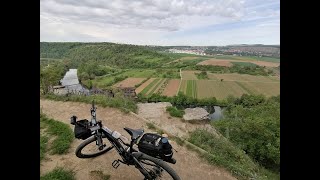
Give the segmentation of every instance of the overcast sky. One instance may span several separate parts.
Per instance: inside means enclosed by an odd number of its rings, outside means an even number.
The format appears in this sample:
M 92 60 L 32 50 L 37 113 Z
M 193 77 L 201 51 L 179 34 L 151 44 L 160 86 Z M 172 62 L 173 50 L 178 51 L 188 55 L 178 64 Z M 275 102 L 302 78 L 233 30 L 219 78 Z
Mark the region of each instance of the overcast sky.
M 40 41 L 69 42 L 109 42 L 148 45 L 218 45 L 241 44 L 280 44 L 280 0 L 138 0 L 40 0 Z

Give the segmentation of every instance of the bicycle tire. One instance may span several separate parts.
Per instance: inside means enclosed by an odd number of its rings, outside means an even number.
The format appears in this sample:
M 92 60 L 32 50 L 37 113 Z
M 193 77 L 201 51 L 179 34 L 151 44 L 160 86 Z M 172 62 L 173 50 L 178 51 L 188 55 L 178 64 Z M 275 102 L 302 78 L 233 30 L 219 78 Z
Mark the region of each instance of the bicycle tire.
M 142 164 L 144 164 L 140 162 L 143 160 L 148 160 L 154 163 L 159 166 L 166 171 L 170 175 L 173 180 L 181 180 L 181 179 L 175 171 L 165 162 L 163 160 L 152 157 L 143 153 L 142 154 L 141 156 L 137 158 L 140 163 Z
M 113 146 L 106 147 L 106 148 L 100 151 L 97 151 L 97 153 L 87 154 L 82 153 L 82 151 L 85 147 L 91 143 L 95 143 L 96 139 L 96 136 L 92 136 L 88 138 L 79 145 L 76 150 L 75 153 L 78 158 L 91 158 L 99 156 L 106 153 L 106 152 L 110 151 L 113 147 Z

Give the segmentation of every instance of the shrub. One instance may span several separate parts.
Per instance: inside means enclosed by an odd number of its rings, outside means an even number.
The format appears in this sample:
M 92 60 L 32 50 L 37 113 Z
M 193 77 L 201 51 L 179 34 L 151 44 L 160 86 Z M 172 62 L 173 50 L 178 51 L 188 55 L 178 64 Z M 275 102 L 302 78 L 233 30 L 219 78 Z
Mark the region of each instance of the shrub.
M 183 117 L 183 116 L 185 112 L 182 110 L 180 110 L 175 107 L 170 106 L 166 108 L 166 112 L 167 110 L 171 116 L 176 117 L 181 117 L 179 118 Z

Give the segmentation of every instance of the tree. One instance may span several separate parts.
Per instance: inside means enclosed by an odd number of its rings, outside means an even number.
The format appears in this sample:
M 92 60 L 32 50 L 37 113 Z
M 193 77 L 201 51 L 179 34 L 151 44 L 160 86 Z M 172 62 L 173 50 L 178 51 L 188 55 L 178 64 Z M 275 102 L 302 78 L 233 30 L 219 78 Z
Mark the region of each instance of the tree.
M 51 66 L 44 68 L 40 67 L 40 89 L 41 89 L 43 94 L 45 94 L 49 93 L 53 85 L 57 85 L 58 84 L 61 77 L 57 72 L 57 70 L 52 66 Z

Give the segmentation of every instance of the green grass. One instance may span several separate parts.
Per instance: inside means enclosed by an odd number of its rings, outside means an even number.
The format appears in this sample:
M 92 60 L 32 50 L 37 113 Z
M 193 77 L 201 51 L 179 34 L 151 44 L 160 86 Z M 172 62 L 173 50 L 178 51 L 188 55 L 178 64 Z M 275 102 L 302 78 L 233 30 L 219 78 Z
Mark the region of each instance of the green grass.
M 48 137 L 40 135 L 40 161 L 44 159 L 43 158 L 45 157 L 46 148 L 47 148 Z
M 99 180 L 109 180 L 110 179 L 110 175 L 109 174 L 105 174 L 101 171 L 94 170 L 96 171 L 90 171 L 90 175 L 93 176 L 97 177 Z
M 40 177 L 40 180 L 75 180 L 75 173 L 73 171 L 62 169 L 64 168 L 58 167 L 56 168 L 52 171 Z
M 154 79 L 148 86 L 144 88 L 141 92 L 142 95 L 146 95 L 146 94 L 149 90 L 150 89 L 161 79 Z
M 121 75 L 130 77 L 139 78 L 146 78 L 152 76 L 155 72 L 155 70 L 145 69 L 132 69 L 130 70 L 129 70 L 121 74 Z
M 187 83 L 186 95 L 190 97 L 193 97 L 193 81 L 192 80 L 188 80 Z
M 193 86 L 193 98 L 197 98 L 197 89 L 196 80 L 192 80 Z
M 183 110 L 180 110 L 175 107 L 169 106 L 166 108 L 167 113 L 168 111 L 170 115 L 174 117 L 177 117 L 182 118 L 185 113 Z
M 110 107 L 117 108 L 121 110 L 126 113 L 132 111 L 132 112 L 136 112 L 137 110 L 137 106 L 135 102 L 131 99 L 115 95 L 115 97 L 113 98 L 107 97 L 103 95 L 96 95 L 86 96 L 76 95 L 64 96 L 60 96 L 52 94 L 47 94 L 49 95 L 42 95 L 42 97 L 47 99 L 59 101 L 66 101 L 81 102 L 91 104 L 93 100 L 94 100 L 97 105 L 101 105 L 103 107 Z
M 41 123 L 45 124 L 46 128 L 46 132 L 51 136 L 49 137 L 55 137 L 51 145 L 50 150 L 52 154 L 62 154 L 67 153 L 68 149 L 69 149 L 70 145 L 74 139 L 74 134 L 72 130 L 67 124 L 51 119 L 47 118 L 44 114 L 40 114 L 40 123 Z M 40 146 L 40 160 L 41 158 L 41 153 L 42 153 L 46 152 L 44 151 L 41 152 L 41 149 L 45 151 L 45 143 L 49 140 L 44 138 L 41 139 L 41 135 L 40 138 L 40 144 L 44 146 Z
M 271 172 L 265 169 L 260 166 L 255 162 L 243 151 L 238 148 L 226 139 L 222 137 L 219 137 L 204 130 L 196 130 L 190 134 L 188 141 L 197 146 L 203 149 L 210 154 L 206 154 L 200 153 L 201 157 L 205 158 L 209 163 L 220 166 L 224 167 L 230 171 L 235 176 L 240 179 L 280 179 L 279 175 Z
M 187 82 L 186 95 L 190 97 L 197 98 L 197 89 L 196 80 L 187 80 Z
M 232 64 L 246 67 L 254 67 L 258 65 L 248 62 L 231 62 Z

